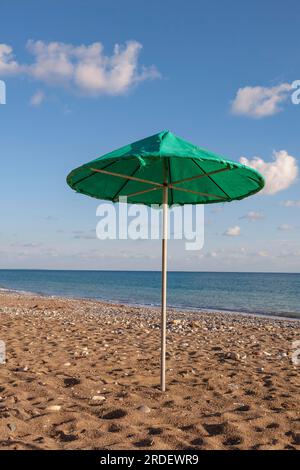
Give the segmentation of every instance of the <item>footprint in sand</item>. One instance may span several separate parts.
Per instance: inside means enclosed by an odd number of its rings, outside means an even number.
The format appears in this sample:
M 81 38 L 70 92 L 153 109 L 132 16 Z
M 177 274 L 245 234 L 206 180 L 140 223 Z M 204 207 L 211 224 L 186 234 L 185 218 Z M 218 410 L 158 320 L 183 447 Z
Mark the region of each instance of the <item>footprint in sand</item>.
M 204 444 L 204 440 L 200 437 L 198 438 L 196 438 L 191 441 L 190 444 L 194 446 L 202 446 Z
M 250 406 L 248 405 L 242 405 L 236 408 L 235 409 L 234 411 L 242 412 L 246 412 L 250 410 Z
M 59 438 L 58 439 L 62 442 L 70 442 L 74 441 L 78 439 L 78 436 L 75 434 L 67 434 L 63 431 L 59 430 L 61 431 L 57 431 L 53 437 Z
M 108 427 L 108 432 L 115 433 L 121 432 L 123 428 L 119 424 L 113 423 Z
M 275 429 L 280 427 L 278 423 L 273 422 L 269 424 L 265 427 L 268 429 Z
M 225 423 L 221 423 L 217 424 L 204 424 L 203 426 L 210 436 L 214 436 L 224 434 L 225 428 Z
M 113 419 L 120 419 L 126 416 L 127 414 L 127 412 L 125 410 L 121 409 L 115 409 L 106 413 L 101 417 L 104 419 L 110 420 Z
M 74 377 L 70 377 L 72 378 L 65 378 L 64 380 L 64 384 L 66 388 L 71 387 L 72 387 L 81 383 L 82 382 L 78 379 Z
M 239 436 L 229 436 L 224 442 L 223 440 L 223 445 L 228 446 L 233 446 L 241 444 L 243 441 L 241 437 Z
M 149 435 L 159 435 L 163 433 L 163 429 L 161 428 L 157 428 L 151 427 L 147 429 L 149 430 L 148 431 Z
M 139 441 L 134 442 L 134 446 L 137 447 L 151 447 L 154 443 L 154 441 L 153 440 L 149 438 L 144 438 L 146 439 L 143 439 Z

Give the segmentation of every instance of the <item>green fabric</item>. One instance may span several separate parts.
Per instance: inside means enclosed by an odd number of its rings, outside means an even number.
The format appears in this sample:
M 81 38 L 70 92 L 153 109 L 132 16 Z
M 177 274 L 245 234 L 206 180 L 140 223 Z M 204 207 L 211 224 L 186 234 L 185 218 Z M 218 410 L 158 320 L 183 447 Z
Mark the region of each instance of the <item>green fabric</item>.
M 236 162 L 231 161 L 192 144 L 176 136 L 167 130 L 160 133 L 118 149 L 77 168 L 70 173 L 67 178 L 67 183 L 76 191 L 96 198 L 114 201 L 119 197 L 146 190 L 155 186 L 146 183 L 95 172 L 90 168 L 103 170 L 163 184 L 165 174 L 168 185 L 180 180 L 223 169 L 227 170 L 175 185 L 178 187 L 207 194 L 201 195 L 172 188 L 168 188 L 168 199 L 169 205 L 178 204 L 202 204 L 224 202 L 245 198 L 261 190 L 265 184 L 264 179 L 257 171 Z M 128 197 L 128 203 L 133 203 L 150 205 L 162 203 L 162 188 L 134 196 Z

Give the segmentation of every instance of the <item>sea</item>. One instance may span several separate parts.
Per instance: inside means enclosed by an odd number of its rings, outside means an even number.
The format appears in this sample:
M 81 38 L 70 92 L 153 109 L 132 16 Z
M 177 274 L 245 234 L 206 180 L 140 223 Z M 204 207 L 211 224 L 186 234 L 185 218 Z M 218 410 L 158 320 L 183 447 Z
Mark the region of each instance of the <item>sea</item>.
M 300 319 L 300 273 L 281 273 L 193 272 L 168 272 L 168 306 L 183 309 L 230 312 L 239 312 L 245 314 L 254 314 L 294 318 Z M 156 306 L 160 305 L 161 287 L 161 273 L 153 271 L 107 271 L 53 270 L 6 270 L 0 270 L 0 291 L 6 290 L 41 294 L 41 295 L 101 300 L 124 303 L 134 305 L 143 305 Z

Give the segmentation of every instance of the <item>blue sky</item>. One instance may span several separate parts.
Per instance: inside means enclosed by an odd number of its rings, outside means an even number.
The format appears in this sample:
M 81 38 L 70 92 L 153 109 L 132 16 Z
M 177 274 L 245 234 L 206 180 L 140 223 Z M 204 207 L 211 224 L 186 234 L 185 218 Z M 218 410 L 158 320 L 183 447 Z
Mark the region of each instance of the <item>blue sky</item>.
M 237 161 L 243 157 L 267 176 L 267 192 L 240 202 L 205 208 L 205 245 L 201 252 L 187 252 L 180 241 L 171 241 L 169 268 L 176 270 L 267 271 L 300 272 L 300 198 L 298 172 L 300 153 L 299 134 L 300 106 L 292 103 L 292 83 L 300 78 L 299 2 L 292 0 L 282 3 L 269 0 L 246 2 L 226 1 L 85 1 L 33 1 L 1 0 L 0 79 L 5 80 L 7 92 L 6 105 L 0 105 L 1 187 L 0 268 L 135 269 L 160 269 L 160 243 L 156 241 L 99 241 L 95 236 L 97 201 L 76 194 L 65 184 L 65 177 L 71 169 L 106 152 L 164 129 L 169 129 L 187 140 Z

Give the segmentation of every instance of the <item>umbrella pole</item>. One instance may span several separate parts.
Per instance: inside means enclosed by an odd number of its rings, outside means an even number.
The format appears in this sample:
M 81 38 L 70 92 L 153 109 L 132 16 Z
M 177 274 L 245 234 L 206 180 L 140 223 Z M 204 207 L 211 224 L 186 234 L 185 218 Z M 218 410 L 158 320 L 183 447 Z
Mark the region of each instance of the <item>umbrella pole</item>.
M 165 376 L 166 354 L 166 300 L 167 278 L 167 249 L 168 227 L 168 187 L 165 183 L 163 190 L 163 225 L 162 248 L 162 294 L 161 317 L 161 389 L 164 393 L 166 388 L 165 383 Z

